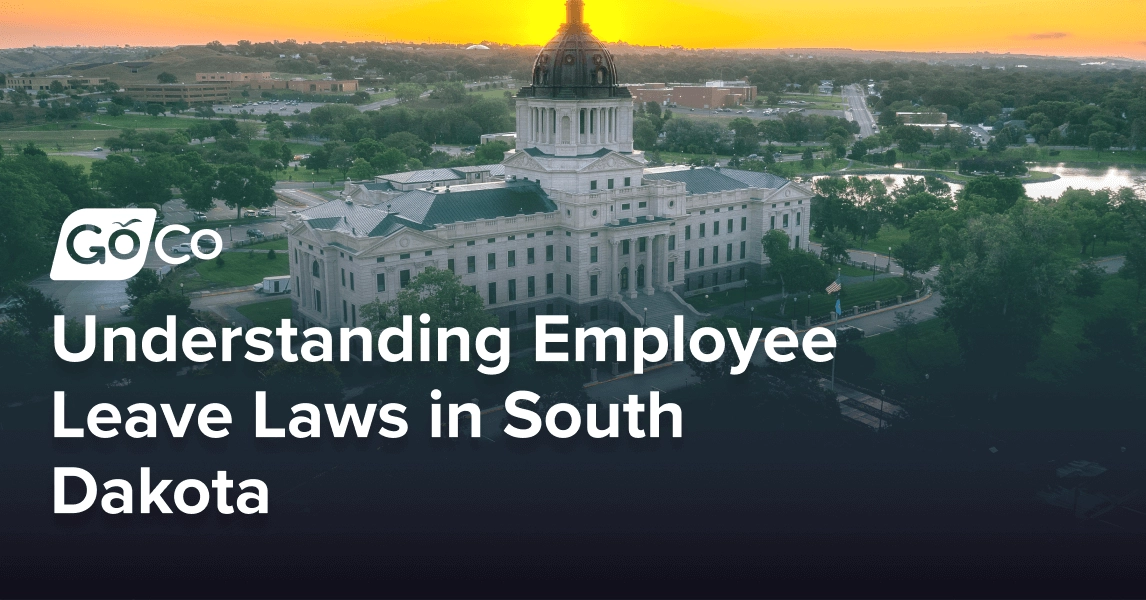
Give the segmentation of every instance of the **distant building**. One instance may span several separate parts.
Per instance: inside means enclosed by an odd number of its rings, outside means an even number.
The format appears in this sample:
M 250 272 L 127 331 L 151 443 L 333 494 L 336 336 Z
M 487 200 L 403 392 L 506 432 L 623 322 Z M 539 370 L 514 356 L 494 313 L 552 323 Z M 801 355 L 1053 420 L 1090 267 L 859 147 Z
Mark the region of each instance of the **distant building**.
M 946 113 L 938 112 L 895 112 L 897 121 L 902 124 L 923 125 L 946 125 L 948 121 Z
M 8 77 L 6 85 L 11 88 L 29 91 L 48 91 L 53 82 L 59 82 L 64 88 L 73 90 L 83 87 L 97 87 L 111 80 L 106 77 L 95 78 L 89 77 L 75 77 L 68 75 L 54 75 L 52 76 L 20 77 Z
M 134 100 L 150 103 L 172 104 L 181 101 L 189 104 L 206 103 L 218 103 L 225 102 L 229 99 L 231 87 L 227 83 L 205 84 L 193 84 L 175 83 L 173 84 L 128 84 L 123 86 L 123 93 Z
M 486 144 L 492 142 L 498 141 L 506 143 L 513 147 L 516 145 L 516 138 L 517 136 L 515 132 L 507 132 L 503 133 L 483 134 L 480 139 L 480 144 Z
M 676 106 L 707 109 L 742 105 L 754 102 L 757 95 L 757 88 L 744 81 L 710 81 L 702 85 L 648 83 L 628 86 L 636 101 L 642 103 L 655 102 L 663 106 Z
M 250 83 L 251 82 L 271 79 L 271 72 L 216 72 L 214 73 L 196 73 L 195 77 L 196 81 L 201 83 L 210 82 Z
M 309 79 L 295 78 L 290 80 L 273 78 L 270 72 L 217 72 L 213 73 L 196 73 L 196 83 L 214 83 L 227 85 L 237 88 L 247 88 L 253 90 L 288 90 L 304 93 L 335 93 L 356 92 L 358 88 L 358 80 Z

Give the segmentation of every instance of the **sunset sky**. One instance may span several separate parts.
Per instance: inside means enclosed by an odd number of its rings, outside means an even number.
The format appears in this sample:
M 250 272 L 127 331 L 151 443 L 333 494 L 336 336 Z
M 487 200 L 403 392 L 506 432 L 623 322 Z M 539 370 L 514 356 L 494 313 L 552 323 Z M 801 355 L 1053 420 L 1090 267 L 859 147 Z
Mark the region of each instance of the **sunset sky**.
M 1107 55 L 1146 59 L 1146 0 L 1096 0 L 1086 3 L 1038 0 L 870 0 L 863 2 L 836 0 L 792 1 L 753 0 L 586 0 L 585 18 L 600 39 L 647 45 L 678 45 L 703 48 L 825 47 L 876 50 L 1009 52 L 1077 56 Z M 539 45 L 551 37 L 564 18 L 563 0 L 504 0 L 493 2 L 463 0 L 201 0 L 193 2 L 95 2 L 91 0 L 0 0 L 0 48 L 39 45 L 157 45 L 202 44 L 216 39 L 228 44 L 238 40 L 359 41 L 501 42 Z

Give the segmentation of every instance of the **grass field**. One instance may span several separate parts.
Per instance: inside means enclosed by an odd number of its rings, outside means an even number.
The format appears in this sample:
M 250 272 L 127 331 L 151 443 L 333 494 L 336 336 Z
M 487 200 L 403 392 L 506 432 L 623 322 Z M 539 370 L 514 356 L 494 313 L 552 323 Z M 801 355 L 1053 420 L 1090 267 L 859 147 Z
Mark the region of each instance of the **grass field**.
M 747 290 L 740 288 L 729 289 L 719 292 L 699 295 L 690 297 L 685 300 L 698 310 L 703 312 L 716 308 L 733 305 L 749 300 L 753 300 L 781 292 L 779 284 L 756 283 L 749 286 Z
M 90 173 L 92 163 L 103 159 L 98 159 L 90 157 L 66 155 L 49 155 L 49 159 L 58 160 L 70 165 L 79 165 L 83 167 L 86 172 Z
M 880 300 L 892 299 L 899 295 L 911 297 L 914 293 L 911 282 L 901 277 L 897 277 L 846 285 L 840 295 L 841 306 L 845 314 L 854 306 L 862 306 Z M 801 320 L 806 316 L 819 316 L 826 315 L 833 310 L 836 302 L 836 296 L 817 291 L 813 293 L 809 302 L 806 292 L 795 293 L 789 297 L 784 315 L 780 315 L 781 300 L 777 300 L 760 305 L 756 310 L 756 314 L 764 317 Z
M 255 327 L 264 327 L 270 329 L 280 326 L 283 319 L 291 319 L 291 300 L 287 298 L 240 306 L 236 308 L 239 313 L 253 321 Z
M 269 259 L 266 253 L 247 254 L 240 252 L 229 252 L 221 255 L 225 263 L 221 268 L 215 260 L 198 262 L 191 266 L 178 269 L 164 280 L 170 290 L 177 291 L 183 283 L 183 291 L 188 292 L 244 286 L 261 282 L 264 277 L 285 275 L 289 273 L 289 266 L 286 253 L 279 254 L 273 259 Z

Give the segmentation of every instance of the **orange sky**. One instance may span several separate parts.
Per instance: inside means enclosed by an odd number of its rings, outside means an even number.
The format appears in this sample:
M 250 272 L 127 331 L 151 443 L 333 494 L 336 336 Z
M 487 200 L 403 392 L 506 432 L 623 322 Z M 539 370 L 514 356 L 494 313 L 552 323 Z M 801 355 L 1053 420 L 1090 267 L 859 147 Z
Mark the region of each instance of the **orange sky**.
M 586 0 L 585 19 L 602 40 L 652 45 L 683 45 L 689 47 L 823 47 L 879 50 L 982 51 L 1062 55 L 1107 55 L 1146 59 L 1146 0 L 1094 0 L 1085 3 L 1041 0 L 722 0 Z M 0 48 L 39 45 L 155 45 L 200 44 L 217 39 L 229 44 L 241 39 L 256 41 L 293 38 L 300 41 L 395 41 L 544 43 L 565 18 L 562 0 L 502 0 L 494 3 L 471 0 L 201 0 L 190 2 L 101 2 L 90 0 L 0 0 Z

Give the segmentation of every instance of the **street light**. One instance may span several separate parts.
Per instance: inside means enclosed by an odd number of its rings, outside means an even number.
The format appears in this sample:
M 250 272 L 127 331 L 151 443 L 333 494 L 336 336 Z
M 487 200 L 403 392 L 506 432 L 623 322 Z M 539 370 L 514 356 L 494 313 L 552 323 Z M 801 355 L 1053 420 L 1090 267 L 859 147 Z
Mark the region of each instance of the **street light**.
M 751 307 L 750 308 L 750 330 L 753 329 L 754 312 L 755 306 Z
M 184 284 L 182 281 L 180 284 L 181 296 L 184 295 Z
M 642 327 L 647 327 L 647 307 L 644 307 L 643 310 L 642 323 Z
M 811 296 L 810 291 L 807 295 L 807 314 L 810 315 L 810 304 Z
M 888 252 L 889 250 L 888 259 L 888 272 L 889 274 L 891 269 L 892 255 L 892 249 L 889 245 Z

